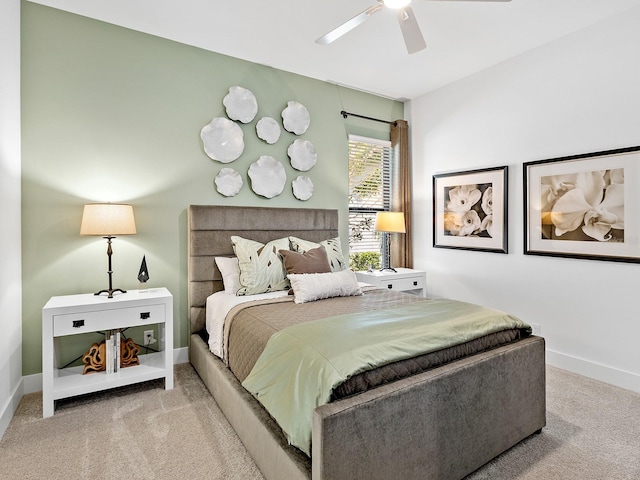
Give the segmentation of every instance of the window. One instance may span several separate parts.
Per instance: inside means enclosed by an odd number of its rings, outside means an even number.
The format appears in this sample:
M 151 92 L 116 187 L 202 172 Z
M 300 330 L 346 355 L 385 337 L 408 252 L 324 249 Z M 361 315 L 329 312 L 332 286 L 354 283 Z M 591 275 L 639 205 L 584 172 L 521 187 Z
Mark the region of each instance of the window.
M 383 262 L 381 248 L 381 235 L 374 230 L 376 212 L 390 210 L 391 191 L 391 142 L 359 136 L 349 135 L 349 243 L 350 267 L 355 270 L 363 270 L 372 264 L 378 269 Z

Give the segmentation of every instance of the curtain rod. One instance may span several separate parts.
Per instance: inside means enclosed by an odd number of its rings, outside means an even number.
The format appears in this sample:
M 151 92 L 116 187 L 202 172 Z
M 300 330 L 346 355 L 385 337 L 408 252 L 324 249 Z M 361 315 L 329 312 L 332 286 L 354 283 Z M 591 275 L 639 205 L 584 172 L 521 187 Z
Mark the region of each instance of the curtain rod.
M 346 119 L 349 116 L 353 116 L 355 117 L 364 119 L 378 122 L 385 123 L 392 125 L 395 127 L 397 126 L 397 122 L 395 121 L 388 121 L 374 118 L 357 114 L 348 112 L 347 112 L 343 110 L 339 113 Z

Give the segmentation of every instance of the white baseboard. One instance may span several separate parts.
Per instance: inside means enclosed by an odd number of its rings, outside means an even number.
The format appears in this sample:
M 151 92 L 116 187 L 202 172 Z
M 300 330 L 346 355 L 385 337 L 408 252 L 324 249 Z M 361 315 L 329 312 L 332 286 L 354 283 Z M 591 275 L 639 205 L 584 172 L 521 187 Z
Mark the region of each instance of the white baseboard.
M 174 365 L 184 363 L 189 363 L 188 347 L 183 347 L 181 348 L 177 348 L 173 350 Z
M 24 381 L 20 380 L 17 386 L 7 402 L 2 408 L 0 412 L 0 438 L 1 440 L 24 394 Z
M 566 370 L 625 389 L 640 393 L 640 375 L 635 373 L 622 370 L 558 352 L 546 350 L 546 360 L 547 364 Z

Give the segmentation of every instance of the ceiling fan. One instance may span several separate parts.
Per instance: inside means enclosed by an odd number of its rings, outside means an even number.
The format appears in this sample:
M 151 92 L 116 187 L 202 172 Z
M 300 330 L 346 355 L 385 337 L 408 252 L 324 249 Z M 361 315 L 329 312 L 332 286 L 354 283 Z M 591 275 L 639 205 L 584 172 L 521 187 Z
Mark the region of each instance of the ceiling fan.
M 426 48 L 426 44 L 421 32 L 412 8 L 409 5 L 412 0 L 377 0 L 376 4 L 370 7 L 316 40 L 317 44 L 329 44 L 341 37 L 361 24 L 384 7 L 387 7 L 398 11 L 398 21 L 409 55 L 418 52 Z M 438 1 L 472 1 L 495 2 L 509 2 L 512 0 L 435 0 Z

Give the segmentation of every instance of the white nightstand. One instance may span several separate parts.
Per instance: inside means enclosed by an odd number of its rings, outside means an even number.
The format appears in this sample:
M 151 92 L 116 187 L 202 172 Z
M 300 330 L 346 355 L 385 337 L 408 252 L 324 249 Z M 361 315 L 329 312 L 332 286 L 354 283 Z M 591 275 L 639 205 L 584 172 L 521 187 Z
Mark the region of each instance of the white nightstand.
M 396 268 L 396 272 L 390 271 L 374 271 L 370 272 L 362 271 L 355 272 L 356 276 L 359 281 L 377 286 L 381 288 L 385 288 L 412 293 L 422 296 L 426 296 L 426 273 L 423 271 L 405 268 Z
M 117 294 L 112 298 L 100 295 L 84 294 L 52 297 L 42 309 L 43 387 L 43 417 L 53 416 L 55 400 L 160 378 L 165 378 L 165 389 L 173 389 L 173 299 L 171 293 L 165 288 L 153 288 L 146 290 L 132 290 L 122 294 Z M 60 369 L 56 364 L 55 338 L 77 334 L 139 326 L 144 325 L 158 325 L 158 352 L 139 356 L 140 365 L 126 367 L 114 373 L 97 372 L 82 375 L 83 366 Z

